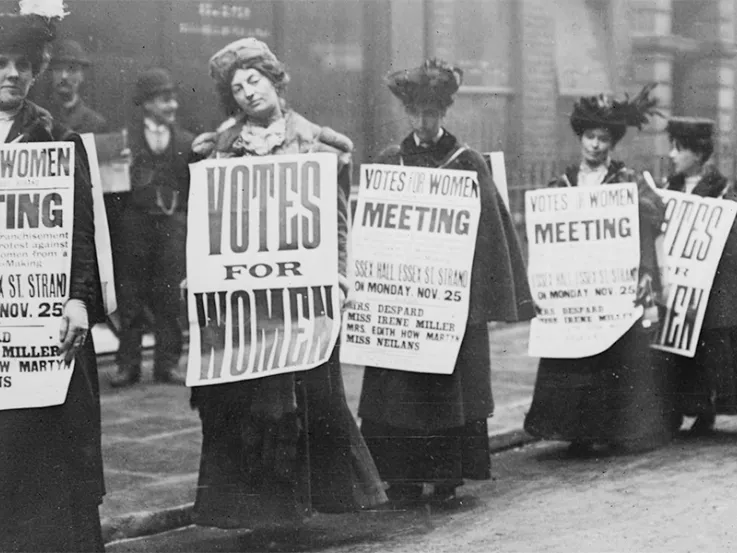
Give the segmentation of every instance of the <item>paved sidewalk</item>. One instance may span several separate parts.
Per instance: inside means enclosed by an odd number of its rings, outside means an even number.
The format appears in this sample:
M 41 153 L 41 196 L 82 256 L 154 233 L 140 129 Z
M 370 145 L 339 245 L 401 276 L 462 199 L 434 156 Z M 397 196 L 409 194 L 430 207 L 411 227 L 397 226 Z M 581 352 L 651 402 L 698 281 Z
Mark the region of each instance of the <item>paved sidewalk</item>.
M 196 412 L 189 408 L 189 390 L 184 387 L 152 383 L 150 351 L 145 359 L 143 381 L 136 386 L 122 390 L 111 389 L 107 378 L 116 371 L 110 352 L 99 357 L 102 397 L 103 451 L 107 492 L 101 510 L 106 541 L 156 532 L 188 524 L 189 506 L 194 499 L 201 442 L 200 423 Z M 515 436 L 519 439 L 524 414 L 529 406 L 537 361 L 526 356 L 528 325 L 497 325 L 490 333 L 494 395 L 496 403 L 496 415 L 490 422 L 490 436 Z M 363 371 L 363 367 L 347 366 L 343 370 L 348 404 L 356 414 Z M 98 350 L 115 350 L 98 329 L 95 337 Z

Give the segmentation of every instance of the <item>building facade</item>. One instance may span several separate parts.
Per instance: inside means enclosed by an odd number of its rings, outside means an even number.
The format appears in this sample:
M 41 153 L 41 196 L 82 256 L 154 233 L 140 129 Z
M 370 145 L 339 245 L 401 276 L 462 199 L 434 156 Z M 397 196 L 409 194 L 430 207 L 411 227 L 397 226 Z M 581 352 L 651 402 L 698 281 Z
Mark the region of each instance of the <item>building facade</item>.
M 567 119 L 576 97 L 603 92 L 635 94 L 645 83 L 656 81 L 663 114 L 685 114 L 712 117 L 719 126 L 718 166 L 729 176 L 735 175 L 735 32 L 737 25 L 737 0 L 232 0 L 228 1 L 158 0 L 66 0 L 71 14 L 63 24 L 62 35 L 82 41 L 94 62 L 87 79 L 85 98 L 115 126 L 123 126 L 131 114 L 130 94 L 137 72 L 150 65 L 169 67 L 179 82 L 183 121 L 195 131 L 214 129 L 222 117 L 206 67 L 209 56 L 226 43 L 244 36 L 255 36 L 267 42 L 287 65 L 292 78 L 288 92 L 289 103 L 310 118 L 348 134 L 357 144 L 357 162 L 367 161 L 408 131 L 402 110 L 382 83 L 388 71 L 418 64 L 424 57 L 439 56 L 464 68 L 465 81 L 447 121 L 448 127 L 480 152 L 505 151 L 512 207 L 520 223 L 524 189 L 542 185 L 566 163 L 578 160 L 578 146 Z M 650 168 L 657 176 L 664 171 L 668 147 L 663 121 L 656 121 L 641 133 L 631 132 L 617 148 L 617 156 L 638 168 Z M 42 104 L 44 85 L 35 92 Z

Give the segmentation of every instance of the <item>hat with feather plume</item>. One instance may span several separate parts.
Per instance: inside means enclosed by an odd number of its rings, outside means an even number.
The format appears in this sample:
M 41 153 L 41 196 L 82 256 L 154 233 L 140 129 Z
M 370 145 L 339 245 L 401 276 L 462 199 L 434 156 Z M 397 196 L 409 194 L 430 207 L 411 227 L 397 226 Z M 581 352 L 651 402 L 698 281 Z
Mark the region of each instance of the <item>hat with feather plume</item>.
M 436 58 L 427 60 L 417 68 L 401 70 L 389 74 L 385 79 L 390 90 L 407 108 L 418 107 L 427 107 L 445 110 L 453 103 L 455 94 L 462 84 L 463 73 L 461 69 Z
M 656 108 L 658 100 L 650 95 L 656 84 L 652 83 L 647 85 L 632 99 L 626 93 L 624 100 L 617 100 L 607 95 L 601 94 L 596 96 L 582 97 L 574 105 L 573 111 L 570 117 L 570 124 L 575 134 L 581 137 L 586 130 L 597 128 L 604 128 L 610 131 L 614 143 L 619 142 L 625 135 L 628 127 L 634 127 L 641 131 L 643 125 L 647 124 L 653 115 L 661 115 Z
M 18 5 L 6 11 L 0 11 L 0 49 L 21 52 L 29 57 L 35 74 L 40 73 L 48 63 L 49 59 L 47 47 L 54 39 L 56 35 L 56 24 L 67 14 L 63 0 L 19 0 Z

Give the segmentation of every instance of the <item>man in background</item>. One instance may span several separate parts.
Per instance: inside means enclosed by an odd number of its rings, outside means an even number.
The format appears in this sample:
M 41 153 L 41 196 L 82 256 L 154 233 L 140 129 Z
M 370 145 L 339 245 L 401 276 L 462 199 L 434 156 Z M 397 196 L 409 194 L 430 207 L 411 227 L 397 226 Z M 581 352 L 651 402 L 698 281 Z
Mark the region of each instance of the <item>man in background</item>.
M 142 343 L 147 307 L 153 313 L 155 345 L 153 374 L 155 382 L 181 384 L 185 381 L 178 369 L 183 343 L 182 331 L 178 320 L 180 309 L 179 285 L 185 275 L 186 218 L 189 181 L 189 157 L 194 136 L 176 124 L 178 105 L 175 83 L 167 70 L 155 68 L 142 72 L 135 85 L 133 100 L 139 111 L 128 132 L 132 161 L 130 170 L 131 192 L 121 217 L 121 239 L 115 255 L 118 305 L 121 320 L 120 343 L 117 359 L 118 371 L 111 381 L 114 387 L 130 386 L 141 379 Z
M 55 121 L 75 132 L 82 133 L 100 133 L 106 130 L 106 121 L 104 117 L 87 106 L 80 96 L 80 88 L 84 80 L 84 70 L 91 64 L 82 46 L 74 40 L 66 39 L 53 44 L 50 66 L 52 83 L 52 100 L 48 107 L 52 113 Z

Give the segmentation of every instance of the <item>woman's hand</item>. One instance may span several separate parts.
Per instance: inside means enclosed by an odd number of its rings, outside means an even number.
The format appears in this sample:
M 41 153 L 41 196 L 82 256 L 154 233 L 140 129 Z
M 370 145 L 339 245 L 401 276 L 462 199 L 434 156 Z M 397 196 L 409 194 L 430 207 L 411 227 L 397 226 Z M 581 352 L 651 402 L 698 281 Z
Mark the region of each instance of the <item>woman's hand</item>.
M 206 157 L 210 155 L 215 148 L 217 134 L 214 132 L 209 132 L 198 135 L 194 140 L 191 147 L 193 152 L 198 155 Z
M 641 305 L 643 308 L 642 327 L 648 329 L 658 324 L 659 320 L 659 311 L 656 302 L 656 298 L 653 289 L 653 279 L 650 274 L 644 273 L 641 277 L 639 282 L 635 301 L 635 305 Z
M 350 307 L 346 292 L 343 288 L 340 288 L 340 306 L 341 312 L 345 310 L 346 308 Z
M 85 304 L 82 300 L 74 299 L 69 299 L 64 306 L 59 337 L 61 344 L 61 351 L 64 355 L 64 360 L 67 365 L 71 363 L 76 353 L 83 345 L 86 340 L 89 327 L 87 311 Z
M 635 305 L 642 305 L 645 309 L 655 305 L 655 299 L 653 288 L 653 279 L 651 275 L 647 273 L 641 275 L 636 294 Z

